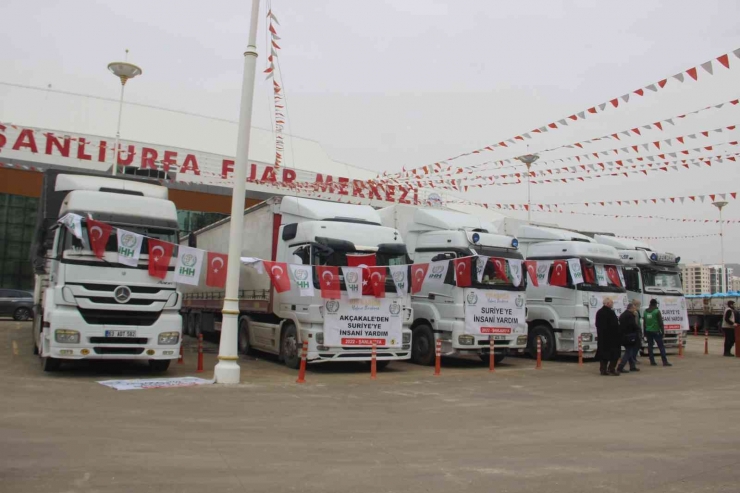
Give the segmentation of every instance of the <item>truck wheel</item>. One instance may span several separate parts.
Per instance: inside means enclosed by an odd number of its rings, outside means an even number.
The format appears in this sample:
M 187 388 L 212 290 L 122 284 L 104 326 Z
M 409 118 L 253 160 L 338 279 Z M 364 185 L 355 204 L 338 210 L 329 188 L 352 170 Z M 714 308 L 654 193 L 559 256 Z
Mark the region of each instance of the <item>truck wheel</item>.
M 32 317 L 32 313 L 30 309 L 26 307 L 20 307 L 14 311 L 13 317 L 15 321 L 29 321 Z
M 435 357 L 435 341 L 433 332 L 430 326 L 426 324 L 421 324 L 413 329 L 412 342 L 412 350 L 411 361 L 417 364 L 426 366 L 430 366 L 434 363 Z
M 505 359 L 506 355 L 502 354 L 494 354 L 494 362 L 497 366 L 499 364 Z M 489 355 L 490 354 L 486 353 L 485 354 L 481 353 L 479 356 L 482 362 L 486 364 L 490 363 L 489 362 Z
M 377 371 L 381 371 L 385 369 L 391 362 L 390 360 L 377 360 L 376 363 L 376 367 Z M 371 367 L 371 363 L 372 362 L 368 361 L 364 363 L 366 364 L 368 371 Z
M 242 317 L 239 322 L 238 335 L 238 353 L 247 355 L 251 353 L 251 345 L 249 341 L 249 326 L 248 319 Z
M 530 355 L 534 358 L 536 358 L 537 352 L 536 348 L 538 335 L 542 341 L 542 346 L 541 348 L 543 360 L 550 360 L 556 355 L 555 344 L 555 339 L 554 334 L 551 329 L 546 325 L 542 324 L 534 326 L 529 332 L 528 343 L 527 349 Z
M 55 372 L 59 370 L 61 366 L 61 360 L 56 358 L 50 357 L 44 357 L 42 356 L 41 360 L 42 368 L 44 372 Z
M 149 360 L 148 364 L 151 371 L 155 373 L 163 373 L 167 371 L 170 365 L 171 360 Z
M 191 337 L 195 335 L 195 315 L 192 311 L 187 314 L 187 332 L 186 330 L 187 335 Z
M 300 354 L 297 333 L 295 326 L 291 324 L 286 324 L 283 329 L 283 333 L 281 343 L 280 355 L 287 367 L 293 369 L 298 369 L 300 364 Z

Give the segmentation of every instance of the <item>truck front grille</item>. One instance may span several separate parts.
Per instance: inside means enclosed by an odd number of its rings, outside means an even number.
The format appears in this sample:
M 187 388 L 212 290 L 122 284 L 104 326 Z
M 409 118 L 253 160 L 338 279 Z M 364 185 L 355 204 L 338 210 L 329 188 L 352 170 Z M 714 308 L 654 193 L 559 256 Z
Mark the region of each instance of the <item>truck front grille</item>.
M 85 322 L 91 325 L 109 325 L 132 326 L 152 326 L 158 319 L 162 312 L 129 311 L 88 309 L 77 307 Z
M 148 306 L 156 302 L 161 302 L 162 300 L 139 299 L 131 298 L 124 305 Z M 91 297 L 87 298 L 93 303 L 102 304 L 118 304 L 113 297 Z
M 109 292 L 113 292 L 120 284 L 103 284 L 83 283 L 78 285 L 80 285 L 89 291 Z M 174 288 L 160 287 L 155 287 L 135 286 L 131 285 L 130 288 L 132 293 L 145 294 L 156 294 L 163 290 L 174 291 Z M 70 284 L 77 284 L 75 283 L 67 283 Z

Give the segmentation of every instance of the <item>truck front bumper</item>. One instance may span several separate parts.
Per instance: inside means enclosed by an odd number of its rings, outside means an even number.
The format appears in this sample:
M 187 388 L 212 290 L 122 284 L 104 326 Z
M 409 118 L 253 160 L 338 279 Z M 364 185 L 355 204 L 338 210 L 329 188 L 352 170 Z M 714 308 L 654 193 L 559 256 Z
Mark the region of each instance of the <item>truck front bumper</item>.
M 161 313 L 156 322 L 148 326 L 124 325 L 89 325 L 74 306 L 63 306 L 50 313 L 50 327 L 44 328 L 44 356 L 62 359 L 135 360 L 165 360 L 178 358 L 182 335 L 182 316 L 175 310 L 166 310 Z M 69 330 L 79 332 L 79 343 L 63 343 L 56 340 L 56 330 Z M 175 332 L 179 335 L 175 344 L 159 344 L 159 335 L 166 332 Z M 125 336 L 114 336 L 109 331 L 133 331 Z
M 319 363 L 345 361 L 371 361 L 372 357 L 372 348 L 368 347 L 329 347 L 321 345 L 317 343 L 316 335 L 324 329 L 314 331 L 309 329 L 303 331 L 307 336 L 308 344 L 307 361 L 310 363 Z M 411 356 L 411 331 L 405 325 L 402 330 L 402 334 L 410 342 L 402 343 L 401 347 L 376 347 L 376 361 L 410 360 Z

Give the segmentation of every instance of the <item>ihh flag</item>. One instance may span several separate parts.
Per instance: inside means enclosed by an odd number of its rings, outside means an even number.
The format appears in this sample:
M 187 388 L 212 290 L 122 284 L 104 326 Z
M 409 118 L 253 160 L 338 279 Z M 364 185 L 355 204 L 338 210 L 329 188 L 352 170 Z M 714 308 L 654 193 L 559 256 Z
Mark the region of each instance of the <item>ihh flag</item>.
M 299 287 L 300 295 L 303 296 L 314 296 L 314 288 L 312 272 L 312 267 L 308 265 L 289 264 L 289 268 L 293 277 L 295 284 Z
M 119 228 L 117 231 L 118 257 L 118 262 L 124 265 L 135 267 L 138 265 L 143 239 L 142 235 L 127 231 Z
M 179 247 L 177 263 L 175 269 L 175 275 L 174 279 L 176 283 L 180 283 L 194 285 L 198 285 L 200 276 L 201 268 L 205 251 L 200 249 L 182 246 Z

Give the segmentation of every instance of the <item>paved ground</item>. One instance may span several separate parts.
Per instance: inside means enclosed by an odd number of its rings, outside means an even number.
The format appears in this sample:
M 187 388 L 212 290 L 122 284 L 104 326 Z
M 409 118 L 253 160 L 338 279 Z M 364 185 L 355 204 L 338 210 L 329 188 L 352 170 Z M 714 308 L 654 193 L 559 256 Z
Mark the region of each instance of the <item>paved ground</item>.
M 309 371 L 306 385 L 295 385 L 295 374 L 270 359 L 242 359 L 242 386 L 116 391 L 97 384 L 96 379 L 148 377 L 146 365 L 82 366 L 53 375 L 43 374 L 32 351 L 28 323 L 0 322 L 0 492 L 355 492 L 441 492 L 458 491 L 513 492 L 740 492 L 740 360 L 721 357 L 721 340 L 711 339 L 711 355 L 703 356 L 703 338 L 691 338 L 685 359 L 672 358 L 674 368 L 642 366 L 641 373 L 602 378 L 593 362 L 580 367 L 572 360 L 546 362 L 543 370 L 535 371 L 532 359 L 507 359 L 492 376 L 478 361 L 445 360 L 442 377 L 432 378 L 432 369 L 395 362 L 373 382 L 363 365 L 325 366 Z M 185 365 L 175 366 L 170 375 L 196 375 L 193 339 L 189 338 Z M 210 377 L 215 354 L 206 353 L 206 377 Z

